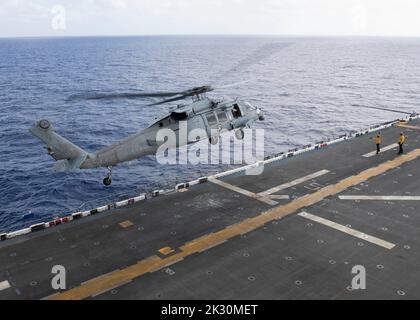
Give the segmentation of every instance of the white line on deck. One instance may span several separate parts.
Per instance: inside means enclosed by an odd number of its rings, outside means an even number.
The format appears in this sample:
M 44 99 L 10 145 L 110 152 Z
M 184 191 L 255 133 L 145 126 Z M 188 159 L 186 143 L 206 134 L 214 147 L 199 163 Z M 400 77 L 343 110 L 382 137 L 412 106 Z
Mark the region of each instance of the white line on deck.
M 2 281 L 4 282 L 0 282 L 0 291 L 2 291 L 7 289 L 11 287 L 9 282 L 7 281 Z
M 286 195 L 272 195 L 278 192 L 292 187 L 314 179 L 318 177 L 323 176 L 331 171 L 326 170 L 322 170 L 312 174 L 281 185 L 270 189 L 264 192 L 258 193 L 254 193 L 239 187 L 230 184 L 222 181 L 216 178 L 209 179 L 209 181 L 220 186 L 238 193 L 246 196 L 263 202 L 272 206 L 278 205 L 278 202 L 274 200 L 290 200 L 290 196 Z
M 389 250 L 393 249 L 396 245 L 378 238 L 368 235 L 356 230 L 347 227 L 336 223 L 326 219 L 316 216 L 306 212 L 302 212 L 297 215 L 302 217 L 313 221 L 332 228 L 352 236 L 374 244 L 382 247 Z
M 331 171 L 326 170 L 322 170 L 320 171 L 312 174 L 295 180 L 281 185 L 268 190 L 259 194 L 259 195 L 263 196 L 267 196 L 278 192 L 292 187 L 301 184 L 305 182 L 316 178 L 324 175 L 330 172 Z
M 269 195 L 268 198 L 275 200 L 290 200 L 290 196 L 286 195 Z
M 341 200 L 365 200 L 384 201 L 420 201 L 420 196 L 339 196 L 340 201 Z
M 278 204 L 278 202 L 268 198 L 249 191 L 233 185 L 227 183 L 217 179 L 209 179 L 209 181 L 220 186 L 238 193 L 246 196 L 263 202 L 272 206 L 274 206 Z
M 400 146 L 396 143 L 394 144 L 393 144 L 383 148 L 381 148 L 381 153 L 395 149 L 399 147 Z M 377 153 L 378 152 L 374 151 L 367 154 L 363 155 L 363 157 L 368 158 L 369 158 L 373 157 L 377 155 Z

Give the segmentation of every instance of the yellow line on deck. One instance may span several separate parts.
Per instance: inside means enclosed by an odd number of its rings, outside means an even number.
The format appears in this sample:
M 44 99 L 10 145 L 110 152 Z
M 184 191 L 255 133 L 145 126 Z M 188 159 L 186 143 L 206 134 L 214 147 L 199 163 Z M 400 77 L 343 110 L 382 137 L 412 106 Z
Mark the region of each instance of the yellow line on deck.
M 161 249 L 160 248 L 159 253 L 161 253 L 163 255 L 168 255 L 174 252 L 176 252 L 170 247 L 165 247 Z
M 257 216 L 227 227 L 220 231 L 203 236 L 188 243 L 181 247 L 180 252 L 169 257 L 162 259 L 157 256 L 152 256 L 133 265 L 104 276 L 49 298 L 56 300 L 69 300 L 84 299 L 108 291 L 143 275 L 163 268 L 176 263 L 189 256 L 196 253 L 202 252 L 237 236 L 245 234 L 261 227 L 267 223 L 277 219 L 280 219 L 319 202 L 330 196 L 336 195 L 344 191 L 350 187 L 357 185 L 371 178 L 375 177 L 420 157 L 420 149 L 416 149 L 408 154 L 366 170 L 356 175 L 347 178 L 333 185 L 327 186 L 312 194 L 308 194 L 289 203 L 272 209 Z
M 118 225 L 121 225 L 119 226 L 125 229 L 130 227 L 134 225 L 131 221 L 127 220 L 127 221 L 122 222 Z

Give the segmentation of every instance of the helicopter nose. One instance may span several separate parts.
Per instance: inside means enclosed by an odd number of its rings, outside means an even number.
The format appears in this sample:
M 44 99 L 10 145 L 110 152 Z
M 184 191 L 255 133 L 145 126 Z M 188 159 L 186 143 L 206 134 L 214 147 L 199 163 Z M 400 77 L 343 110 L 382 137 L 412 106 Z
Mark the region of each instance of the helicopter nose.
M 259 121 L 264 121 L 265 119 L 265 117 L 263 111 L 259 108 L 258 107 L 257 113 L 259 117 Z

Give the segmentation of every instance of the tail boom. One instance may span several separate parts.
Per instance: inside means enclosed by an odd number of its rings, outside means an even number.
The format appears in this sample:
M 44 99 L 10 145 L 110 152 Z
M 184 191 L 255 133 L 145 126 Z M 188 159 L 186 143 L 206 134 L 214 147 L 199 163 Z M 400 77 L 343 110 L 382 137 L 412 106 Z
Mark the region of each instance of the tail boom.
M 45 143 L 48 154 L 54 158 L 57 162 L 54 167 L 54 171 L 68 171 L 80 169 L 84 163 L 88 160 L 90 154 L 56 133 L 48 120 L 41 120 L 28 130 L 35 136 Z

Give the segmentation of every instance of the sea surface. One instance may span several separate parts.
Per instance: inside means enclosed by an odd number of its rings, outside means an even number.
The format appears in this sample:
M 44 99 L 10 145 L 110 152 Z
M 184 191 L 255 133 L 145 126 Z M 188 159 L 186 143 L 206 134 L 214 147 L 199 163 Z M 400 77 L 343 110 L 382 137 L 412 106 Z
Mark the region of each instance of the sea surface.
M 168 106 L 147 107 L 153 100 L 68 100 L 71 96 L 100 91 L 107 92 L 182 90 L 207 84 L 222 85 L 249 80 L 236 87 L 225 88 L 208 95 L 212 98 L 243 98 L 263 108 L 267 121 L 258 123 L 253 127 L 265 130 L 265 153 L 269 155 L 395 119 L 404 115 L 389 112 L 359 108 L 360 105 L 389 108 L 410 112 L 420 110 L 420 38 L 328 38 L 183 36 L 185 37 L 112 37 L 0 39 L 0 231 L 14 230 L 45 220 L 116 200 L 125 196 L 167 187 L 205 175 L 226 169 L 228 165 L 159 165 L 154 157 L 148 157 L 122 165 L 114 170 L 112 187 L 106 188 L 101 184 L 107 170 L 99 169 L 70 173 L 52 173 L 53 160 L 47 154 L 41 143 L 28 132 L 28 128 L 41 118 L 48 118 L 60 134 L 87 151 L 93 152 L 149 126 L 157 116 L 165 114 Z

